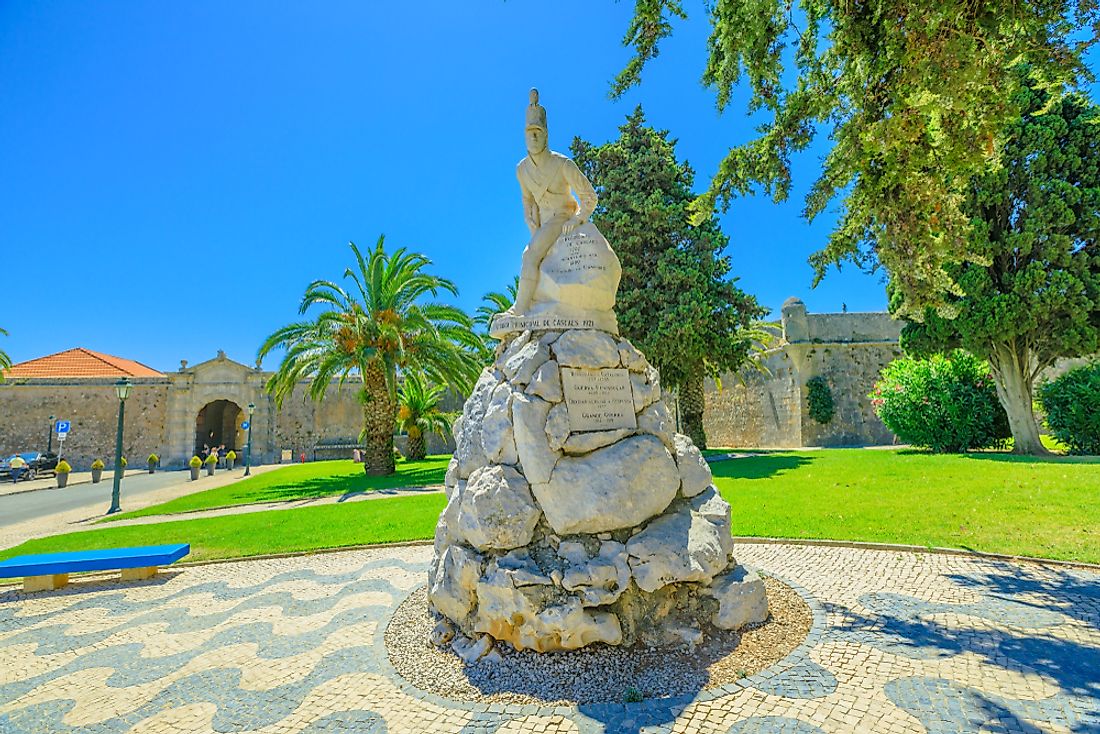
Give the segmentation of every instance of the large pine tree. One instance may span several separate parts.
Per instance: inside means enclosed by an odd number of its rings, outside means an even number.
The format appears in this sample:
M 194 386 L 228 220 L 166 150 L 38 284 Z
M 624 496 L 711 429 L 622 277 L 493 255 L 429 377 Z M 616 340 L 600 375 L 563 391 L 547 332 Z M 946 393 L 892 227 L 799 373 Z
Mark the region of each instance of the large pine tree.
M 616 308 L 620 329 L 659 369 L 664 387 L 678 388 L 683 429 L 700 448 L 706 445 L 703 422 L 705 375 L 739 368 L 749 355 L 753 343 L 745 333 L 750 324 L 767 312 L 730 277 L 730 259 L 722 254 L 728 242 L 713 215 L 691 225 L 694 172 L 688 163 L 678 161 L 668 132 L 647 127 L 643 110 L 639 105 L 621 128 L 618 140 L 597 146 L 575 137 L 571 148 L 576 162 L 595 186 L 601 198 L 593 220 L 615 248 L 623 267 Z

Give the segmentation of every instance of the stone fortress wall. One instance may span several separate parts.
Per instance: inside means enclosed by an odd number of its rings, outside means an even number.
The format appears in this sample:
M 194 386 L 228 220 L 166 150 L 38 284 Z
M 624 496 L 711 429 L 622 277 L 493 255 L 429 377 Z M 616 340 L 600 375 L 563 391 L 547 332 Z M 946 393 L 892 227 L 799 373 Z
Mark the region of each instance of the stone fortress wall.
M 137 378 L 126 402 L 123 453 L 132 468 L 144 466 L 150 453 L 157 453 L 165 467 L 179 468 L 194 454 L 200 410 L 216 401 L 228 401 L 220 442 L 235 449 L 241 460 L 248 433 L 240 428 L 250 402 L 256 406 L 253 422 L 254 463 L 277 463 L 288 450 L 294 462 L 305 451 L 308 460 L 350 457 L 351 448 L 324 448 L 325 444 L 345 447 L 357 443 L 362 424 L 362 409 L 357 397 L 358 381 L 350 380 L 342 387 L 334 383 L 322 401 L 310 401 L 304 382 L 278 408 L 262 388 L 271 373 L 237 363 L 220 352 L 216 358 L 191 367 L 182 361 L 180 369 L 161 378 Z M 112 378 L 23 379 L 0 381 L 0 454 L 6 456 L 19 451 L 45 451 L 51 415 L 71 422 L 71 431 L 64 445 L 63 456 L 78 470 L 87 470 L 94 458 L 113 464 L 119 403 Z M 430 453 L 450 453 L 454 446 L 433 436 L 427 445 Z
M 868 396 L 883 366 L 902 354 L 898 342 L 903 323 L 884 313 L 849 313 L 809 314 L 801 301 L 792 297 L 782 306 L 782 334 L 778 345 L 767 352 L 763 360 L 766 373 L 748 369 L 721 377 L 721 390 L 713 380 L 708 380 L 704 424 L 711 446 L 794 448 L 804 446 L 842 446 L 891 444 L 895 437 L 874 414 Z M 829 424 L 818 424 L 808 416 L 807 381 L 818 374 L 827 379 L 837 411 Z

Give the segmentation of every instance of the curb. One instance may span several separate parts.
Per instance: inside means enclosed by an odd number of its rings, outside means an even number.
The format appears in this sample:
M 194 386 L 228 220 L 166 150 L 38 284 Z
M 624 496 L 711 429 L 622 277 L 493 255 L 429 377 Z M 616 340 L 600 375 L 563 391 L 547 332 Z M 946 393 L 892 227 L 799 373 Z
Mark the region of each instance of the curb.
M 846 548 L 892 552 L 922 553 L 955 556 L 1020 563 L 1026 563 L 1057 568 L 1076 568 L 1100 573 L 1100 564 L 1083 562 L 989 553 L 954 548 L 820 539 L 792 539 L 771 537 L 733 536 L 734 543 Z M 168 571 L 172 569 L 241 562 L 271 560 L 376 549 L 430 546 L 434 544 L 434 540 L 411 540 L 371 544 L 363 544 L 292 552 L 195 561 L 181 561 L 165 567 L 161 571 Z M 112 579 L 117 577 L 117 571 L 91 572 L 79 577 L 86 580 Z M 0 589 L 20 585 L 22 581 L 2 579 L 0 583 Z
M 802 539 L 756 536 L 733 536 L 735 543 L 779 544 L 848 548 L 857 549 L 961 556 L 965 557 L 1021 563 L 1028 563 L 1045 566 L 1076 568 L 1100 572 L 1100 564 L 1078 561 L 1070 561 L 1018 555 L 991 553 L 961 548 L 942 547 L 824 539 Z

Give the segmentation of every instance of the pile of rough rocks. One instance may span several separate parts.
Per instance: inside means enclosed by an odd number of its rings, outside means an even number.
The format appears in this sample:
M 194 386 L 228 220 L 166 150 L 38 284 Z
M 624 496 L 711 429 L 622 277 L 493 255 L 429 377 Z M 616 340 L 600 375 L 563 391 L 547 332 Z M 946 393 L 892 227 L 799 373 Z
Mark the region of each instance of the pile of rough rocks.
M 449 644 L 468 661 L 491 653 L 494 641 L 506 641 L 516 648 L 546 651 L 578 648 L 592 643 L 661 645 L 698 643 L 708 623 L 727 630 L 766 620 L 768 613 L 763 581 L 733 560 L 729 505 L 716 492 L 707 462 L 686 436 L 676 434 L 654 369 L 630 342 L 593 328 L 527 332 L 502 343 L 496 363 L 485 369 L 455 426 L 456 451 L 446 475 L 447 505 L 438 523 L 428 589 L 430 606 L 443 617 L 432 636 L 435 644 Z M 562 384 L 562 368 L 628 370 L 637 428 L 572 432 Z

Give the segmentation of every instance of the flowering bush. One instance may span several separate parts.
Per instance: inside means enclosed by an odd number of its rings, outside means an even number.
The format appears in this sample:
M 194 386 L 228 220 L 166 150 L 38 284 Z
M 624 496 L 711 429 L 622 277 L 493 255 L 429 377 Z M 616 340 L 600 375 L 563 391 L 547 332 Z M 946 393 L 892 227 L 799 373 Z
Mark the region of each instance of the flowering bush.
M 147 462 L 149 466 L 156 466 L 159 462 L 159 457 L 155 453 L 151 453 L 148 458 Z
M 194 468 L 198 468 L 202 466 L 203 462 L 201 458 L 197 456 L 193 456 L 191 460 L 189 460 L 189 467 Z
M 105 466 L 104 462 L 100 459 L 95 459 L 91 465 L 91 469 L 96 470 L 104 470 Z
M 873 408 L 881 420 L 902 442 L 931 449 L 936 452 L 963 452 L 973 449 L 1003 446 L 1010 433 L 1006 414 L 999 402 L 988 365 L 966 352 L 958 350 L 946 355 L 937 355 L 927 359 L 897 359 L 885 367 L 870 396 Z
M 71 465 L 66 461 L 63 458 L 58 464 L 55 469 L 55 473 L 60 474 L 66 474 L 72 471 Z
M 1051 382 L 1044 383 L 1039 390 L 1039 397 L 1046 416 L 1046 422 L 1055 438 L 1067 445 L 1072 454 L 1100 454 L 1100 362 L 1094 362 L 1069 371 Z

